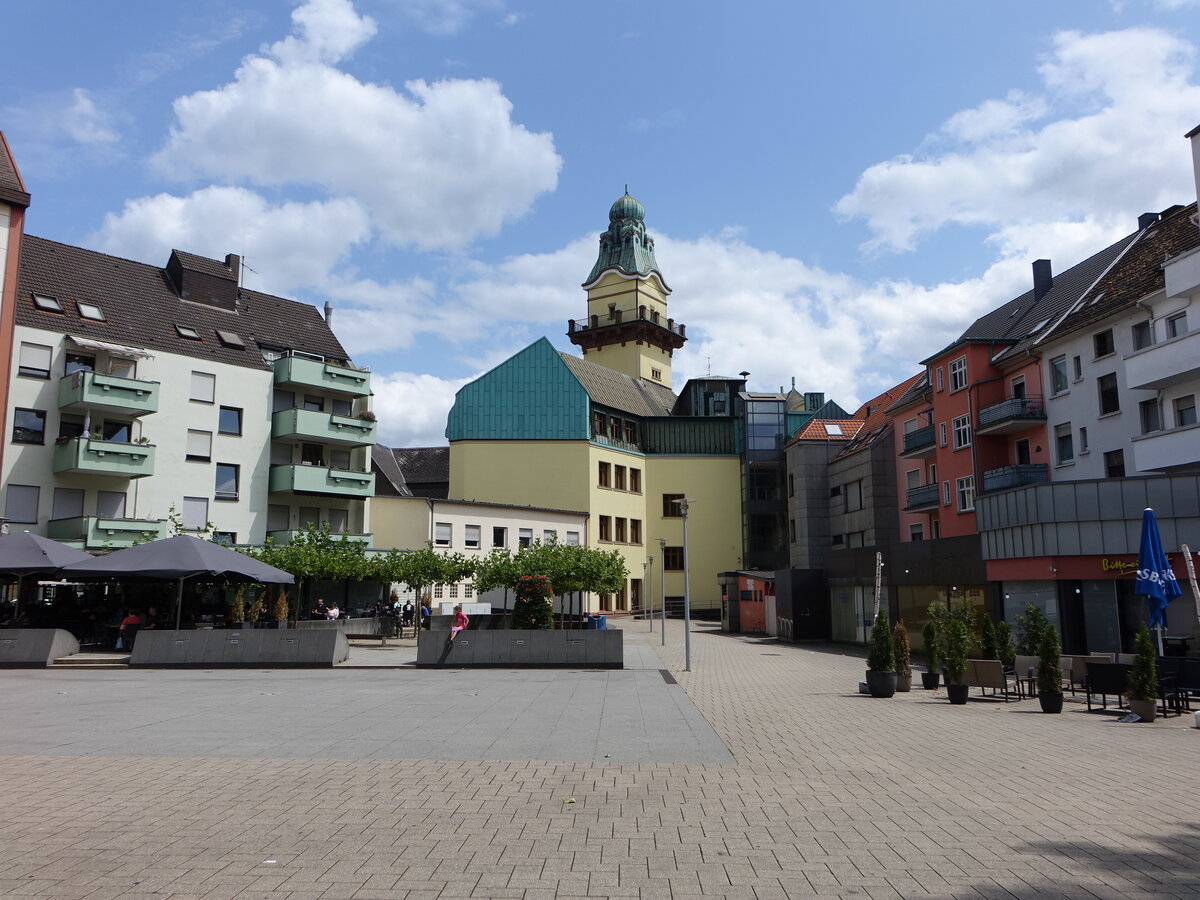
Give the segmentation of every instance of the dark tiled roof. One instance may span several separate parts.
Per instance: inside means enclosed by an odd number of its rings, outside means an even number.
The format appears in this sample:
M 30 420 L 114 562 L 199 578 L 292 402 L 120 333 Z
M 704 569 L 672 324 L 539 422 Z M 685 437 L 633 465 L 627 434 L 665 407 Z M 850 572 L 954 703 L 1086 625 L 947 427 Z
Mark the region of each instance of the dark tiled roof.
M 446 499 L 450 477 L 450 466 L 449 447 L 448 447 L 395 448 L 391 451 L 402 473 L 407 487 L 413 496 Z
M 347 353 L 313 305 L 245 289 L 240 290 L 236 312 L 180 298 L 162 268 L 27 235 L 23 239 L 16 311 L 17 324 L 125 345 L 260 369 L 270 368 L 253 343 L 308 352 L 337 360 L 348 360 Z M 65 313 L 46 312 L 34 306 L 31 297 L 34 292 L 59 298 Z M 82 301 L 98 305 L 107 318 L 105 322 L 80 317 L 73 301 Z M 223 345 L 215 334 L 217 329 L 234 332 L 246 343 L 244 350 Z M 185 340 L 176 333 L 175 324 L 190 326 L 199 331 L 202 341 Z M 229 268 L 209 259 L 208 268 L 215 266 L 229 278 Z
M 1166 260 L 1200 246 L 1200 230 L 1192 220 L 1197 211 L 1197 204 L 1165 211 L 1163 218 L 1145 229 L 1124 255 L 1079 302 L 1077 307 L 1050 334 L 1055 338 L 1104 320 L 1128 306 L 1164 288 L 1163 264 Z
M 177 257 L 184 268 L 193 271 L 199 272 L 220 278 L 231 278 L 231 269 L 223 262 L 196 255 L 185 251 L 175 249 L 171 252 Z
M 30 197 L 20 176 L 14 159 L 4 134 L 0 131 L 0 201 L 6 202 L 26 208 L 30 202 Z
M 669 388 L 651 381 L 633 378 L 598 364 L 589 362 L 561 351 L 560 355 L 594 402 L 613 409 L 645 417 L 669 416 L 676 401 L 676 396 Z
M 375 492 L 376 496 L 394 496 L 409 497 L 413 496 L 412 491 L 408 488 L 392 449 L 376 443 L 371 449 L 372 461 L 372 471 L 376 473 Z
M 928 369 L 903 383 L 909 386 L 890 404 L 883 407 L 884 412 L 889 413 L 918 401 L 928 399 L 930 389 Z

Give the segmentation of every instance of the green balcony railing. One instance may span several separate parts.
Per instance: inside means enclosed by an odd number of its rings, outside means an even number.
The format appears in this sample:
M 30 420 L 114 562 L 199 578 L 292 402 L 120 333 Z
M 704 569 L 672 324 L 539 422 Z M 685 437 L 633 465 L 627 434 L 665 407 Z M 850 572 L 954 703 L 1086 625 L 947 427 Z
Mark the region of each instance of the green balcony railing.
M 59 382 L 59 408 L 66 410 L 84 410 L 88 409 L 120 413 L 136 417 L 158 412 L 159 383 L 80 370 L 64 376 Z
M 274 413 L 272 417 L 272 438 L 307 440 L 326 444 L 352 447 L 373 445 L 376 441 L 376 423 L 354 417 L 348 417 L 301 409 L 289 409 Z
M 282 387 L 319 388 L 357 397 L 370 396 L 370 372 L 339 365 L 321 360 L 297 356 L 285 356 L 273 361 L 274 383 Z
M 317 466 L 297 465 L 278 465 L 271 468 L 269 480 L 269 491 L 274 493 L 287 492 L 302 494 L 314 494 L 354 498 L 367 498 L 373 496 L 375 477 L 373 473 Z
M 87 516 L 51 520 L 48 523 L 48 536 L 53 539 L 72 543 L 85 549 L 122 548 L 149 540 L 156 540 L 166 535 L 166 522 L 162 520 L 151 520 Z
M 60 474 L 71 473 L 136 478 L 146 477 L 154 474 L 155 458 L 155 446 L 151 444 L 142 444 L 108 441 L 80 436 L 61 440 L 56 443 L 54 458 L 54 472 Z
M 267 532 L 267 537 L 277 545 L 288 545 L 295 536 L 307 533 L 299 530 L 279 530 Z M 370 545 L 373 539 L 373 534 L 336 533 L 331 535 L 331 539 L 336 542 L 343 539 L 352 542 Z

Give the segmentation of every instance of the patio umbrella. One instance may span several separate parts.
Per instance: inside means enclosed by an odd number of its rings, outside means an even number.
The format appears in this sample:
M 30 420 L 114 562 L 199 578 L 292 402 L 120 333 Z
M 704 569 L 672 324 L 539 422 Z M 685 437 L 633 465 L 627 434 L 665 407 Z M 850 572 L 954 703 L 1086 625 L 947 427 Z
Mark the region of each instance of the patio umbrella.
M 25 531 L 17 533 L 0 534 L 0 573 L 16 575 L 17 579 L 17 595 L 19 599 L 24 575 L 35 573 L 54 573 L 69 564 L 92 560 L 91 555 L 48 538 Z
M 129 575 L 144 577 L 171 578 L 178 580 L 176 604 L 176 629 L 180 624 L 183 583 L 188 578 L 207 576 L 235 581 L 286 584 L 294 583 L 293 575 L 223 546 L 188 535 L 179 535 L 117 551 L 111 554 L 64 567 L 64 574 L 106 576 Z
M 1143 518 L 1135 590 L 1135 594 L 1147 598 L 1149 609 L 1149 627 L 1156 630 L 1158 638 L 1158 653 L 1163 654 L 1162 635 L 1166 625 L 1165 611 L 1170 600 L 1182 594 L 1181 589 L 1164 551 L 1155 514 L 1152 508 L 1145 508 Z

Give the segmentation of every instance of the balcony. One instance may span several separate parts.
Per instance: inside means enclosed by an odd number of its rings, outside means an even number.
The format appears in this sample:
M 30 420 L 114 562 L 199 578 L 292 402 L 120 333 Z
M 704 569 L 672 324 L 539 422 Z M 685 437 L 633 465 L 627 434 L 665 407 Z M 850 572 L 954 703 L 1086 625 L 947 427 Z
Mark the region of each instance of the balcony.
M 1048 481 L 1048 466 L 1044 464 L 1017 464 L 983 472 L 983 492 L 997 491 L 1027 485 L 1044 483 Z
M 375 479 L 374 473 L 304 465 L 278 465 L 270 468 L 269 491 L 273 493 L 284 493 L 309 494 L 353 498 L 368 498 L 373 495 Z
M 998 404 L 982 408 L 978 414 L 977 435 L 996 435 L 1023 430 L 1033 425 L 1044 424 L 1046 420 L 1046 411 L 1042 396 L 1032 395 L 1023 397 L 1015 396 L 1011 397 Z
M 327 390 L 354 397 L 365 397 L 371 395 L 370 372 L 336 364 L 319 359 L 297 356 L 285 356 L 273 361 L 274 383 L 281 388 Z
M 159 383 L 96 373 L 80 369 L 59 380 L 59 408 L 63 410 L 76 411 L 90 410 L 108 412 L 137 417 L 158 412 Z
M 53 539 L 68 542 L 86 549 L 123 548 L 139 543 L 166 537 L 166 523 L 162 520 L 151 520 L 103 517 L 97 516 L 80 516 L 69 518 L 50 520 L 48 524 L 48 536 Z
M 1195 330 L 1135 352 L 1124 358 L 1127 383 L 1130 389 L 1157 390 L 1177 383 L 1200 378 L 1200 330 Z
M 272 417 L 272 438 L 304 440 L 339 446 L 356 447 L 373 445 L 376 441 L 376 422 L 357 418 L 341 416 L 301 409 L 289 409 L 274 413 Z
M 1194 469 L 1200 462 L 1200 426 L 1195 424 L 1158 431 L 1132 438 L 1135 469 L 1139 473 L 1164 473 L 1185 468 Z
M 300 530 L 279 530 L 267 532 L 267 538 L 277 545 L 281 546 L 289 544 L 295 536 L 308 533 Z M 344 539 L 350 542 L 359 543 L 370 545 L 373 539 L 373 534 L 334 533 L 329 536 L 336 542 Z
M 906 493 L 906 505 L 904 511 L 908 512 L 921 511 L 937 508 L 939 501 L 938 485 L 936 483 L 908 489 Z
M 904 445 L 900 454 L 901 458 L 928 458 L 936 455 L 935 427 L 931 425 L 908 432 L 904 436 Z
M 143 478 L 154 474 L 155 458 L 155 446 L 151 444 L 140 444 L 109 441 L 79 436 L 56 442 L 54 457 L 54 472 L 58 474 L 86 474 L 130 478 Z

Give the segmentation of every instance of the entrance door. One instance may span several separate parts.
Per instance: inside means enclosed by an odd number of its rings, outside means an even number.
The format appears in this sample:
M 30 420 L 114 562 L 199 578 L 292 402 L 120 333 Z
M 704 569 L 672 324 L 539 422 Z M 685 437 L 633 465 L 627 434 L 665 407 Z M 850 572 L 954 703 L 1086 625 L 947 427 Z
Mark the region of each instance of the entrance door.
M 1016 465 L 1029 465 L 1031 460 L 1030 453 L 1030 443 L 1028 439 L 1020 439 L 1015 442 Z

